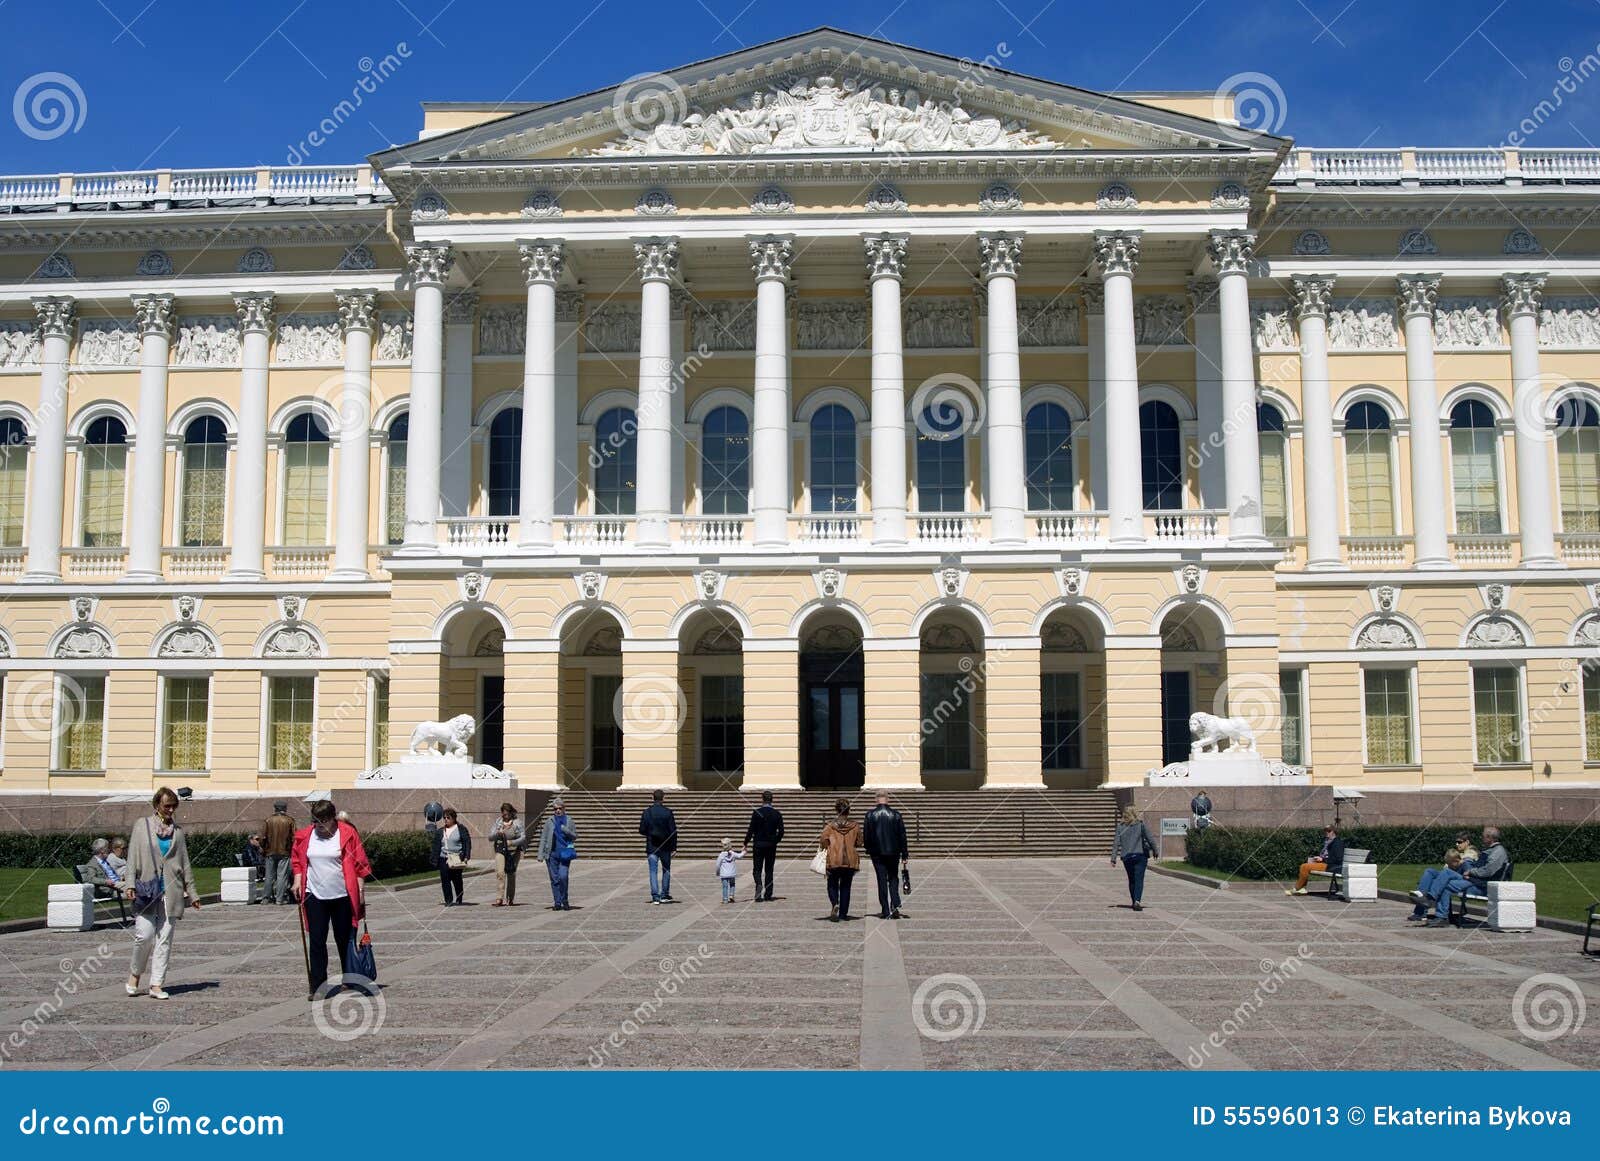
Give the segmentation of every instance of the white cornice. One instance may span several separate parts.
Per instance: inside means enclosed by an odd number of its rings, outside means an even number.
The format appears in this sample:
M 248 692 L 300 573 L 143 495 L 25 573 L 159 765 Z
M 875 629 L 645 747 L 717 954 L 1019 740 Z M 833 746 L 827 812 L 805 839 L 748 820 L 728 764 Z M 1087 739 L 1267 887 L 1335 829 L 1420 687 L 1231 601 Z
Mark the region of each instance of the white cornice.
M 134 278 L 84 281 L 68 279 L 0 284 L 0 304 L 14 305 L 27 302 L 47 288 L 50 292 L 69 296 L 81 303 L 108 302 L 121 304 L 136 296 L 157 292 L 176 296 L 182 305 L 204 300 L 230 301 L 234 294 L 259 294 L 266 291 L 292 301 L 298 298 L 332 297 L 335 291 L 365 291 L 393 294 L 401 290 L 402 276 L 398 271 L 344 271 L 324 274 L 276 273 L 260 275 L 223 274 L 164 279 Z

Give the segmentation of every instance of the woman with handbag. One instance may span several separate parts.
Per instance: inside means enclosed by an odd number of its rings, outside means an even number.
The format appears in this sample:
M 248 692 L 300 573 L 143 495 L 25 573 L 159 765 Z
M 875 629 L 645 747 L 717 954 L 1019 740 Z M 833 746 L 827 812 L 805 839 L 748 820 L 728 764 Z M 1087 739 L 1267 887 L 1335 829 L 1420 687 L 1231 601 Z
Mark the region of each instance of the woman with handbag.
M 514 805 L 508 802 L 501 804 L 499 818 L 491 829 L 490 836 L 493 849 L 498 892 L 497 900 L 492 906 L 515 906 L 516 876 L 519 863 L 527 844 L 526 830 Z
M 1129 805 L 1123 809 L 1116 830 L 1111 861 L 1114 867 L 1120 858 L 1127 874 L 1132 910 L 1142 911 L 1142 893 L 1148 860 L 1156 849 L 1147 827 L 1136 810 Z
M 352 974 L 350 958 L 356 925 L 364 920 L 364 881 L 373 871 L 356 827 L 339 819 L 333 802 L 325 799 L 312 805 L 311 824 L 295 833 L 291 849 L 292 891 L 301 908 L 301 921 L 308 940 L 308 1000 L 324 999 L 328 970 L 327 936 L 331 925 L 341 965 L 341 983 Z
M 438 828 L 432 834 L 433 861 L 438 869 L 445 906 L 462 905 L 464 892 L 463 873 L 471 858 L 471 837 L 467 827 L 460 821 L 454 808 L 445 808 Z
M 850 802 L 844 798 L 836 800 L 836 816 L 827 825 L 819 838 L 819 852 L 825 859 L 828 897 L 831 905 L 829 920 L 835 922 L 848 921 L 852 882 L 860 864 L 858 849 L 863 843 L 861 825 L 850 817 Z
M 129 833 L 130 850 L 125 891 L 135 913 L 132 959 L 126 993 L 130 996 L 138 995 L 142 976 L 149 970 L 149 996 L 159 999 L 170 998 L 163 986 L 168 967 L 175 924 L 188 906 L 199 909 L 200 903 L 182 829 L 174 821 L 180 798 L 168 787 L 160 787 L 151 799 L 154 814 L 137 820 Z
M 551 804 L 552 813 L 541 828 L 537 856 L 548 868 L 553 900 L 552 909 L 558 911 L 572 910 L 569 899 L 570 865 L 577 853 L 575 847 L 576 833 L 570 818 L 566 813 L 563 800 L 557 797 Z

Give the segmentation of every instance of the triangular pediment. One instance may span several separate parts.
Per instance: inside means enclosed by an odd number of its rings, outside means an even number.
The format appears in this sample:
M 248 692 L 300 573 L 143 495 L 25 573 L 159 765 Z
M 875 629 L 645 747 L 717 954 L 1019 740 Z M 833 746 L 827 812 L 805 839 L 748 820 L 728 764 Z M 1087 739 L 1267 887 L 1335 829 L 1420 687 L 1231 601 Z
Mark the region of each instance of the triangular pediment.
M 866 37 L 823 28 L 562 100 L 523 109 L 379 154 L 372 159 L 381 167 L 412 164 L 489 164 L 546 159 L 644 157 L 691 158 L 777 154 L 886 153 L 934 154 L 970 152 L 1091 150 L 1277 152 L 1288 142 L 1228 122 L 1139 100 L 1104 94 Z

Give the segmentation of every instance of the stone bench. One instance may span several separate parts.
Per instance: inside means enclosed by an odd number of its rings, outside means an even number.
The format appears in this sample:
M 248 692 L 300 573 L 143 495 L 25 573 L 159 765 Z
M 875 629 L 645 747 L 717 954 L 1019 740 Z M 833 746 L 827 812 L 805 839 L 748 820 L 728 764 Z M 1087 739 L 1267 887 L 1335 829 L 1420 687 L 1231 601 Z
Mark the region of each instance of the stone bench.
M 223 867 L 221 871 L 221 902 L 226 905 L 246 905 L 254 903 L 257 897 L 255 870 L 251 867 Z
M 50 929 L 88 931 L 94 927 L 94 890 L 89 884 L 68 883 L 64 884 L 49 884 L 47 888 L 47 904 L 46 927 Z
M 1342 866 L 1312 872 L 1312 878 L 1329 878 L 1329 897 L 1342 896 L 1347 902 L 1362 901 L 1375 901 L 1377 897 L 1377 865 L 1369 862 L 1370 849 L 1346 848 Z

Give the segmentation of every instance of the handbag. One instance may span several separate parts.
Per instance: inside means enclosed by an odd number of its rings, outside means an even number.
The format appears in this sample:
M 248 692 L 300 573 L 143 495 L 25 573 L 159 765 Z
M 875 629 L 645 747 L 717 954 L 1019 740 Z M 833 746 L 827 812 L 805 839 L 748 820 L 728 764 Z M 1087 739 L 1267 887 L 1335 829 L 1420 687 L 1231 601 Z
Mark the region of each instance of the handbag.
M 574 840 L 567 837 L 562 829 L 557 828 L 554 834 L 553 849 L 554 857 L 559 861 L 565 863 L 570 862 L 578 856 Z
M 153 910 L 164 898 L 164 874 L 161 869 L 162 861 L 157 852 L 153 830 L 147 823 L 146 834 L 149 841 L 153 867 L 157 868 L 156 873 L 150 877 L 135 881 L 132 908 L 137 915 Z
M 819 848 L 811 860 L 808 868 L 813 872 L 819 874 L 826 874 L 827 869 L 827 852 L 825 848 Z
M 346 958 L 348 975 L 361 977 L 370 983 L 376 984 L 378 976 L 371 939 L 365 919 L 362 919 L 352 933 Z
M 466 860 L 460 853 L 448 853 L 446 856 L 446 866 L 450 869 L 463 869 L 468 865 Z
M 907 895 L 911 894 L 912 890 L 911 880 L 909 872 L 909 865 L 907 861 L 903 861 L 901 867 L 901 890 L 903 895 Z

